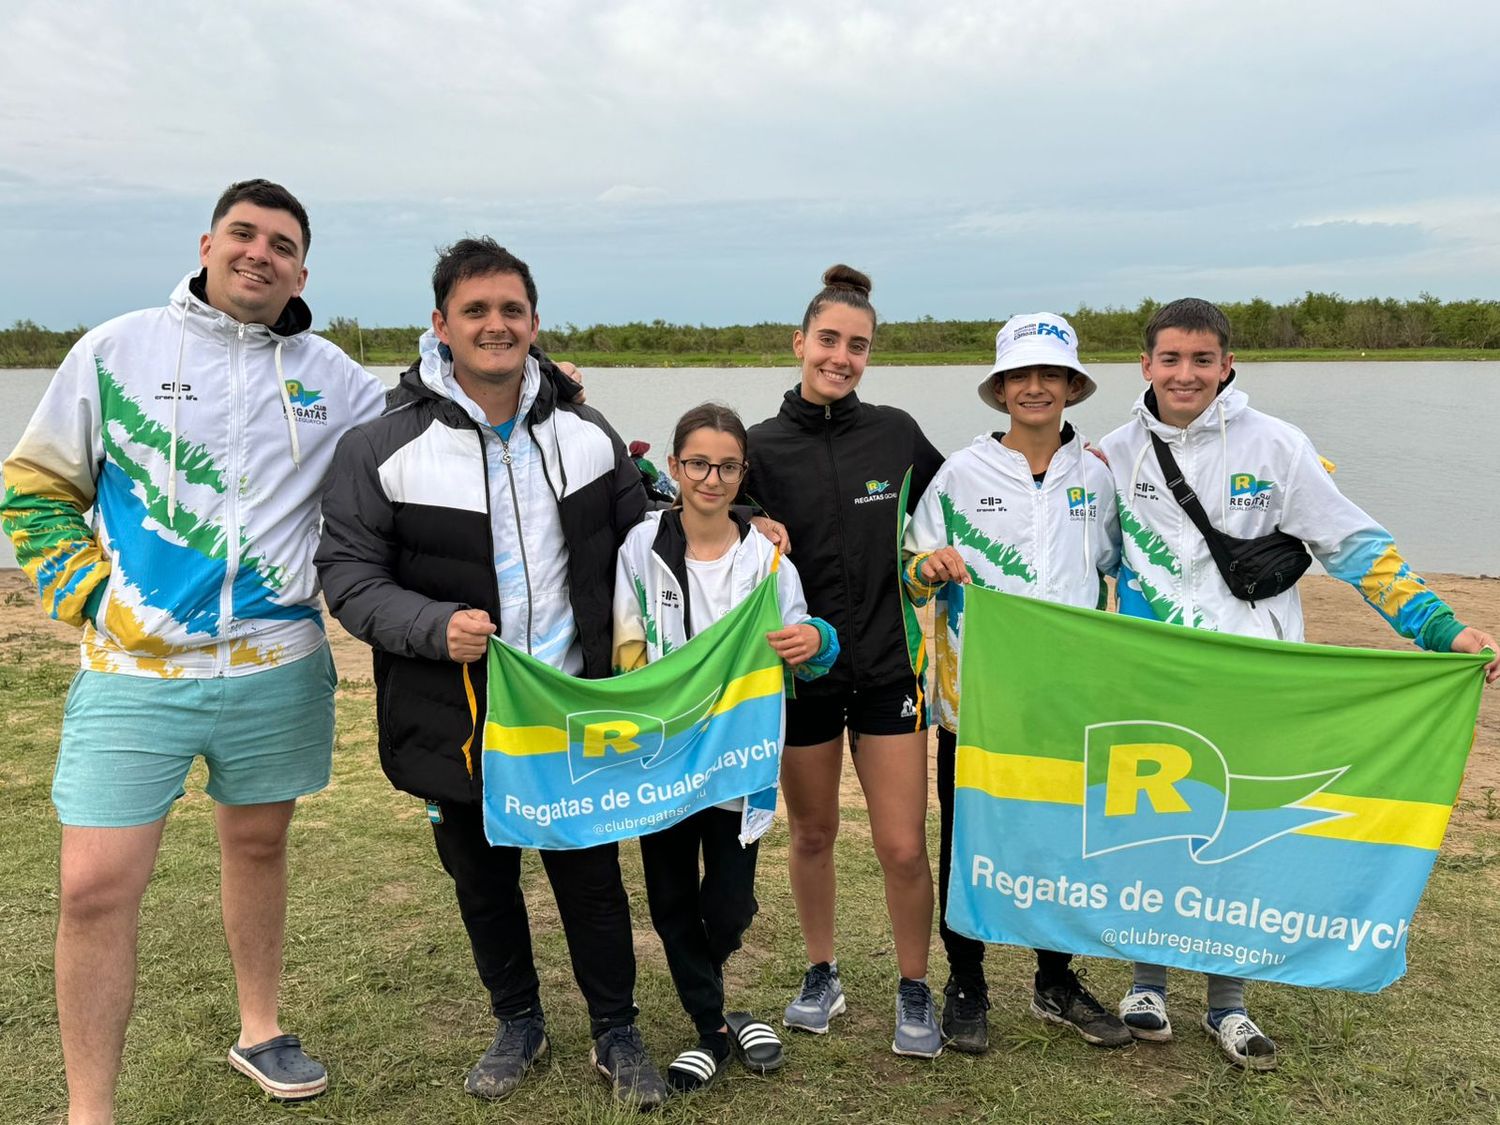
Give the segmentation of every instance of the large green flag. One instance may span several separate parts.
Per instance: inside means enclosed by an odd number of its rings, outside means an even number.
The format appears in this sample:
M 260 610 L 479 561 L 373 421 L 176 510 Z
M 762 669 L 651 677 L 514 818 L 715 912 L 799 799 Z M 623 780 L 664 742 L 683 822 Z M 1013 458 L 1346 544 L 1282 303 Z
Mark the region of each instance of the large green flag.
M 1183 966 L 1204 971 L 1362 990 L 1381 989 L 1404 972 L 1406 934 L 1445 830 L 1472 741 L 1487 657 L 1361 650 L 1229 636 L 969 588 L 966 594 L 949 926 L 982 939 Z
M 583 847 L 654 832 L 691 813 L 735 798 L 746 797 L 744 836 L 756 836 L 773 814 L 784 728 L 783 665 L 765 637 L 782 626 L 773 572 L 735 610 L 680 648 L 633 672 L 606 680 L 576 679 L 494 640 L 489 647 L 487 711 L 483 743 L 484 822 L 490 843 L 553 849 Z

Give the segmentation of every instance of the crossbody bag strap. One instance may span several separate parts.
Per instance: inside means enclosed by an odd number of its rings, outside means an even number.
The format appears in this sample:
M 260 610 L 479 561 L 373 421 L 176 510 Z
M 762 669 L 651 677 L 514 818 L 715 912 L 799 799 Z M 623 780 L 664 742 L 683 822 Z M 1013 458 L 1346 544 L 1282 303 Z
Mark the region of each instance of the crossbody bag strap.
M 1149 435 L 1168 488 L 1181 508 L 1189 517 L 1204 539 L 1221 573 L 1228 579 L 1232 563 L 1220 532 L 1213 526 L 1196 494 L 1188 485 L 1168 445 L 1153 431 Z

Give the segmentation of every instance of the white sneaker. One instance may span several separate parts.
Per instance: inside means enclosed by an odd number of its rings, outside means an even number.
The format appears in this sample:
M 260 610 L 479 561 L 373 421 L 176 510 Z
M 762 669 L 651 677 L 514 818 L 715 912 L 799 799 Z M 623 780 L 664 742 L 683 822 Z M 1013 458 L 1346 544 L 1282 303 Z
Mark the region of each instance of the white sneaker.
M 1121 1000 L 1118 1007 L 1119 1016 L 1134 1038 L 1152 1042 L 1167 1042 L 1173 1038 L 1164 995 L 1155 990 L 1147 988 L 1132 988 Z
M 1206 1013 L 1203 1018 L 1202 1026 L 1206 1033 L 1216 1040 L 1224 1055 L 1236 1066 L 1263 1071 L 1275 1069 L 1277 1065 L 1275 1044 L 1242 1009 L 1226 1013 L 1216 1029 Z

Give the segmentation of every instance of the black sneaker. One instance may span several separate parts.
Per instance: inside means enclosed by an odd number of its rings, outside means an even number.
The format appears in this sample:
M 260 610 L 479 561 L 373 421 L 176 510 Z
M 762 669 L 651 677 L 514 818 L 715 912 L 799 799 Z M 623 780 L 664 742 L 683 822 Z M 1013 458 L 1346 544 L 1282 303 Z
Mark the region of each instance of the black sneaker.
M 950 978 L 944 989 L 945 1000 L 941 1020 L 942 1032 L 948 1046 L 965 1053 L 978 1054 L 988 1050 L 987 1012 L 990 1007 L 985 982 L 972 983 Z
M 1045 987 L 1035 986 L 1030 1007 L 1031 1013 L 1039 1019 L 1071 1027 L 1087 1042 L 1096 1045 L 1113 1047 L 1127 1045 L 1133 1041 L 1133 1035 L 1120 1018 L 1100 1005 L 1073 971 L 1065 970 L 1062 979 Z
M 667 1094 L 666 1084 L 648 1054 L 638 1030 L 634 1025 L 609 1028 L 596 1038 L 591 1049 L 591 1062 L 602 1076 L 610 1082 L 614 1096 L 618 1102 L 643 1110 L 653 1109 L 661 1105 Z
M 475 1096 L 493 1100 L 508 1096 L 521 1084 L 527 1071 L 548 1049 L 542 1013 L 500 1021 L 492 1044 L 467 1075 L 464 1090 Z

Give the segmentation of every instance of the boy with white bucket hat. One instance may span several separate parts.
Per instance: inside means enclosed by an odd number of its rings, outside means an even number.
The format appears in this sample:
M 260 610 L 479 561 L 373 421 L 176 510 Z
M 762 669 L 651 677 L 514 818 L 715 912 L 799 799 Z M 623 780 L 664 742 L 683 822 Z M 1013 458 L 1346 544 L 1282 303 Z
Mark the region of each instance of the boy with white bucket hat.
M 1110 471 L 1062 417 L 1064 409 L 1093 395 L 1097 385 L 1078 361 L 1076 333 L 1064 317 L 1043 312 L 1013 316 L 997 333 L 995 365 L 977 387 L 981 401 L 1010 417 L 1010 430 L 984 434 L 946 460 L 926 490 L 905 532 L 903 577 L 914 604 L 923 604 L 936 594 L 935 626 L 937 654 L 938 781 L 941 827 L 940 873 L 941 933 L 950 966 L 941 1025 L 950 1046 L 973 1054 L 987 1050 L 987 990 L 983 969 L 984 943 L 951 930 L 945 920 L 952 851 L 961 628 L 966 584 L 1083 607 L 1103 605 L 1102 576 L 1113 572 L 1119 560 L 1120 539 Z M 1040 1019 L 1069 1026 L 1095 1045 L 1119 1046 L 1131 1043 L 1131 1034 L 1118 1017 L 1097 1002 L 1070 967 L 1071 954 L 1038 949 L 1031 1012 Z

